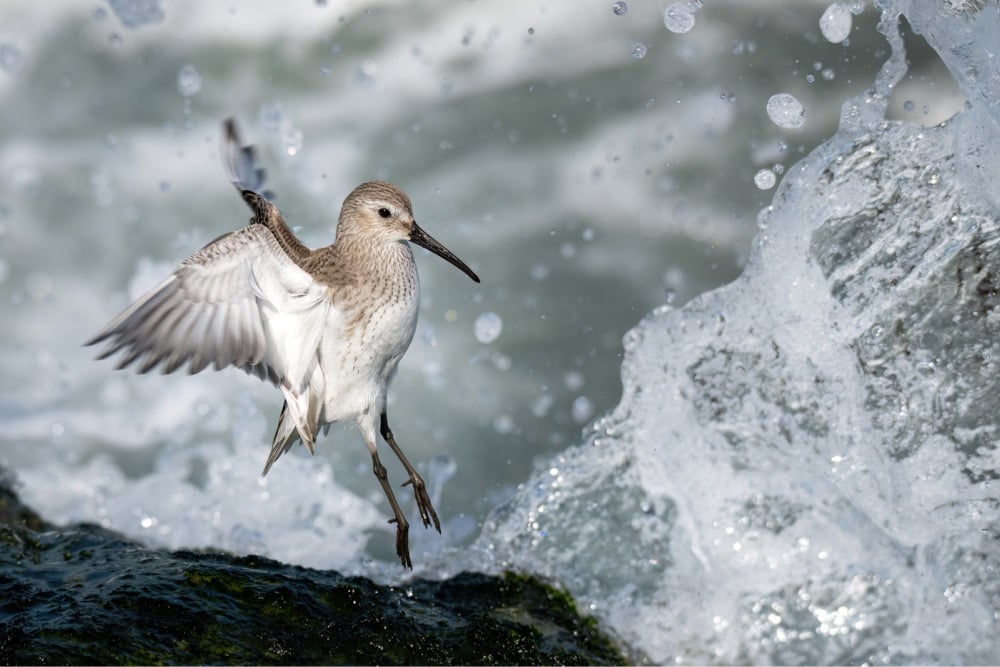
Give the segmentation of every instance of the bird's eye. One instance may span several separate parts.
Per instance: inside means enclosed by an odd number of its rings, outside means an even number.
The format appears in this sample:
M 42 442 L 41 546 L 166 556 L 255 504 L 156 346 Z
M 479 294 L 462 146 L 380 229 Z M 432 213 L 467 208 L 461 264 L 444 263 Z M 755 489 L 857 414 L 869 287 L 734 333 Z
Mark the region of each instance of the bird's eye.
M 391 217 L 391 213 L 389 209 L 384 207 L 383 207 L 378 210 L 378 214 L 383 218 L 387 218 Z

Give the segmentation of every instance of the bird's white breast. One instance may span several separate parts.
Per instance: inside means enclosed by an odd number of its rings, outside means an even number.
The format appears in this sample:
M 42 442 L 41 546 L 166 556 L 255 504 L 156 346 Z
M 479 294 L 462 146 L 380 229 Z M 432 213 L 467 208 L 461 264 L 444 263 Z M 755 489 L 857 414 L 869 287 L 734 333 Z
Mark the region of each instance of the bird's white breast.
M 371 299 L 359 303 L 340 314 L 336 335 L 324 336 L 321 346 L 320 369 L 325 385 L 322 422 L 343 421 L 356 421 L 361 415 L 384 409 L 387 389 L 399 362 L 412 340 L 416 327 L 419 304 L 419 285 L 415 266 L 408 248 L 404 247 L 409 260 L 398 267 L 389 281 L 374 282 L 371 286 Z

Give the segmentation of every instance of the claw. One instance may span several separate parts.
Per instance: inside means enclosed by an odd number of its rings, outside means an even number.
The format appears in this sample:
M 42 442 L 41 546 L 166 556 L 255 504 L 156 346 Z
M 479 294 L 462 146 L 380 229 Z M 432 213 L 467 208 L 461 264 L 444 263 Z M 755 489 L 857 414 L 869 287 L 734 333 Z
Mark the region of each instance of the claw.
M 397 523 L 396 548 L 396 552 L 399 557 L 404 568 L 412 570 L 412 562 L 410 556 L 408 545 L 408 526 L 404 523 Z M 397 522 L 393 518 L 390 522 Z

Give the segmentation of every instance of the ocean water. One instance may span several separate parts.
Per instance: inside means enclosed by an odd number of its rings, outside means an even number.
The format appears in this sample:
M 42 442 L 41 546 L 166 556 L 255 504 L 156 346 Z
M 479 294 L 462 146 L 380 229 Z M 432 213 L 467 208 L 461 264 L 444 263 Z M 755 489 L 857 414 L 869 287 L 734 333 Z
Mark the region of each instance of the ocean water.
M 965 327 L 955 294 L 989 300 L 996 75 L 973 56 L 995 52 L 997 12 L 993 3 L 751 2 L 302 3 L 292 8 L 263 3 L 147 2 L 23 3 L 0 7 L 0 92 L 7 120 L 0 132 L 0 462 L 17 475 L 24 498 L 53 522 L 92 521 L 167 547 L 215 547 L 385 579 L 398 578 L 387 511 L 355 429 L 334 428 L 312 458 L 299 448 L 258 479 L 281 403 L 276 390 L 238 372 L 137 376 L 93 359 L 80 343 L 188 254 L 249 218 L 218 164 L 220 122 L 235 115 L 256 143 L 284 216 L 311 246 L 330 242 L 341 198 L 363 179 L 391 179 L 409 192 L 421 224 L 480 273 L 478 286 L 432 255 L 417 253 L 423 286 L 422 321 L 390 394 L 394 433 L 430 485 L 445 534 L 411 530 L 413 559 L 421 576 L 516 567 L 545 573 L 566 586 L 624 640 L 655 662 L 996 662 L 995 428 L 989 308 Z

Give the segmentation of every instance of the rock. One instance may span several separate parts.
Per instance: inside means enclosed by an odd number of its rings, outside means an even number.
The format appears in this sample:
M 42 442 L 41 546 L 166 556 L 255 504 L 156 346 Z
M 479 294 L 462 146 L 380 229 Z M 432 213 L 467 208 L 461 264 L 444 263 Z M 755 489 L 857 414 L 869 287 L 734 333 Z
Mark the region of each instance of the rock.
M 599 632 L 593 620 L 579 617 L 570 598 L 532 577 L 508 574 L 501 578 L 466 572 L 446 581 L 415 580 L 399 587 L 382 586 L 364 578 L 291 566 L 256 556 L 239 557 L 218 553 L 170 552 L 147 548 L 93 524 L 54 529 L 18 501 L 6 478 L 0 480 L 0 662 L 24 664 L 220 663 L 307 664 L 622 664 L 623 658 L 613 643 Z

